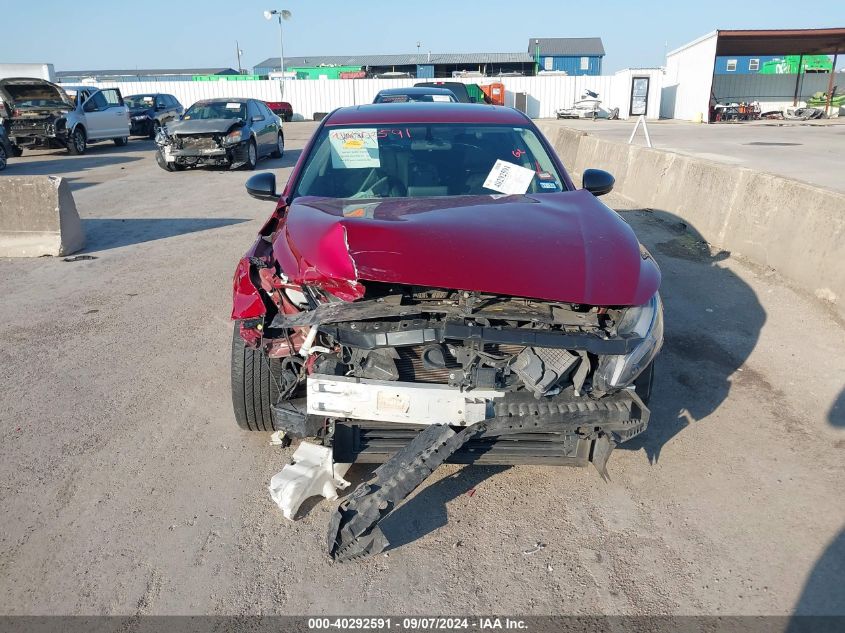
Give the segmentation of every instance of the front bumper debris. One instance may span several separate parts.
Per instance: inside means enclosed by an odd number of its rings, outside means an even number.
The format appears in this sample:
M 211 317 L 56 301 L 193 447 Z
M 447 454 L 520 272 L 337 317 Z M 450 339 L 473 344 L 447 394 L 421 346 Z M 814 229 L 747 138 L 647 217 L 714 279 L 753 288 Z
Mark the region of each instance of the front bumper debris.
M 292 456 L 294 463 L 287 465 L 271 479 L 269 487 L 271 498 L 279 507 L 287 519 L 292 520 L 304 500 L 318 494 L 329 500 L 337 499 L 337 489 L 344 489 L 350 485 L 343 477 L 351 464 L 333 463 L 332 452 L 330 448 L 304 442 L 303 441 Z
M 376 470 L 372 481 L 363 483 L 340 505 L 329 526 L 328 539 L 328 552 L 338 563 L 381 552 L 390 543 L 376 525 L 428 477 L 432 472 L 471 440 L 528 433 L 573 431 L 586 440 L 593 440 L 591 460 L 605 481 L 609 479 L 606 466 L 610 454 L 617 444 L 644 430 L 648 422 L 649 412 L 634 392 L 627 392 L 628 400 L 600 401 L 569 406 L 535 403 L 532 411 L 514 403 L 502 406 L 496 417 L 473 424 L 457 431 L 445 424 L 433 424 L 428 426 Z

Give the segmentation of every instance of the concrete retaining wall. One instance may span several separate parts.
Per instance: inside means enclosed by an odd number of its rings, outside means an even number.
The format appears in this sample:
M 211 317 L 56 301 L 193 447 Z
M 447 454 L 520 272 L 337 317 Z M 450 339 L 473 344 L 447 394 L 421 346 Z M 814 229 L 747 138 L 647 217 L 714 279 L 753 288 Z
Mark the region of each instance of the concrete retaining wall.
M 772 174 L 704 160 L 675 153 L 601 139 L 553 122 L 544 122 L 541 129 L 555 147 L 568 169 L 579 174 L 586 168 L 606 169 L 616 177 L 615 190 L 644 207 L 669 212 L 685 220 L 713 245 L 774 269 L 803 288 L 833 304 L 839 315 L 845 316 L 845 194 L 821 188 Z
M 0 257 L 36 257 L 44 255 L 63 256 L 82 249 L 85 241 L 80 219 L 68 184 L 63 178 L 47 176 L 0 177 Z

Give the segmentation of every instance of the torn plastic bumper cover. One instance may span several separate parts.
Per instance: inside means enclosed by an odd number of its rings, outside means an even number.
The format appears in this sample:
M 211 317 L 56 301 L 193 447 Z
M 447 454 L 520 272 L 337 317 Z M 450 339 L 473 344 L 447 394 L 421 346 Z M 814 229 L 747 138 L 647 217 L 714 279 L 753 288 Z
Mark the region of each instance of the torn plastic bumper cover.
M 330 523 L 328 533 L 328 553 L 335 561 L 342 562 L 375 554 L 384 550 L 389 543 L 377 524 L 397 507 L 401 501 L 426 480 L 437 468 L 471 439 L 522 433 L 528 430 L 533 432 L 574 430 L 584 438 L 594 440 L 591 460 L 605 481 L 609 479 L 606 466 L 609 457 L 616 444 L 642 432 L 648 424 L 649 411 L 634 392 L 629 392 L 626 399 L 573 411 L 535 411 L 530 415 L 500 415 L 458 430 L 443 424 L 430 425 L 376 470 L 372 480 L 363 483 L 340 504 Z M 604 423 L 600 428 L 589 421 L 596 421 L 597 413 Z

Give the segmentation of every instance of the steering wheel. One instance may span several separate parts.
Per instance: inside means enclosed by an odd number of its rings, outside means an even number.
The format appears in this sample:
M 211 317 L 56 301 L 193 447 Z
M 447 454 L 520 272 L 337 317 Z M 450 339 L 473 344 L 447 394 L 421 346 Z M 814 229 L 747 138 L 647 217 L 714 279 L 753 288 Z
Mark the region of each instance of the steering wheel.
M 356 193 L 349 197 L 352 199 L 358 199 L 378 197 L 390 197 L 390 193 L 394 188 L 404 190 L 404 186 L 400 180 L 388 174 L 380 168 L 373 168 Z

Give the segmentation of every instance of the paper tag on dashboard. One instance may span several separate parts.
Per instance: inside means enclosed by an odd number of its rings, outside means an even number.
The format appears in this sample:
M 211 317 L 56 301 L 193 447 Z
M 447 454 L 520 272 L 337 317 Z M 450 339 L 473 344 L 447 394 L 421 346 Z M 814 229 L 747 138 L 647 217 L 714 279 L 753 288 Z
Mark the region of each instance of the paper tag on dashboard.
M 379 149 L 377 132 L 377 128 L 343 128 L 329 131 L 332 165 L 332 169 L 347 169 L 380 167 Z
M 520 194 L 525 194 L 535 174 L 533 170 L 499 159 L 494 165 L 483 184 L 483 187 L 509 195 Z

